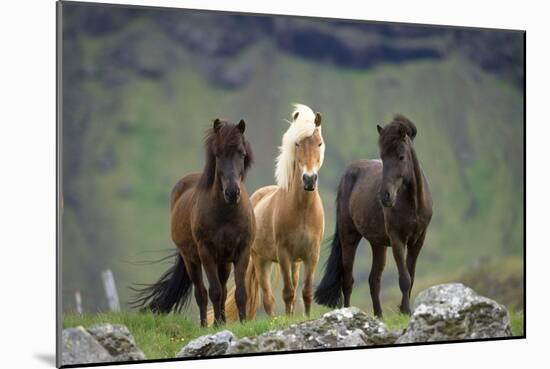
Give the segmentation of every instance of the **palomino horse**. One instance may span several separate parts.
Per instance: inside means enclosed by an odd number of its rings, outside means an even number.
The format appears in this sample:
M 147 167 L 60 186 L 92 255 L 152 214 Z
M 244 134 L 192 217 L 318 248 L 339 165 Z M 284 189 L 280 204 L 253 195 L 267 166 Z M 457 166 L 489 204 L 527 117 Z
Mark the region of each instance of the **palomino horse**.
M 172 190 L 171 199 L 171 232 L 172 238 L 177 247 L 176 264 L 163 275 L 159 281 L 142 289 L 133 305 L 147 308 L 156 313 L 167 313 L 173 310 L 180 311 L 190 296 L 190 289 L 194 284 L 196 301 L 199 307 L 201 325 L 206 326 L 206 318 L 208 299 L 206 288 L 203 283 L 202 268 L 204 267 L 209 285 L 208 294 L 213 304 L 216 324 L 225 322 L 224 304 L 227 293 L 226 285 L 233 263 L 235 271 L 235 298 L 238 308 L 238 318 L 244 320 L 246 303 L 245 274 L 249 260 L 250 248 L 255 232 L 255 224 L 253 210 L 243 181 L 252 161 L 252 153 L 249 143 L 244 139 L 245 124 L 243 120 L 236 124 L 216 119 L 208 132 L 205 140 L 206 154 L 206 163 L 202 173 L 191 173 L 180 179 Z
M 283 137 L 279 155 L 276 161 L 276 185 L 261 188 L 252 195 L 251 199 L 256 219 L 256 237 L 251 250 L 251 259 L 246 273 L 247 303 L 247 319 L 254 319 L 259 305 L 259 286 L 262 290 L 264 309 L 270 316 L 274 315 L 274 299 L 271 286 L 271 271 L 272 263 L 279 263 L 284 284 L 283 295 L 286 314 L 293 314 L 300 271 L 300 263 L 304 264 L 304 275 L 302 295 L 306 314 L 309 315 L 313 296 L 313 277 L 319 257 L 320 245 L 324 230 L 324 213 L 321 199 L 317 188 L 318 172 L 323 163 L 325 147 L 321 131 L 321 115 L 304 105 L 295 105 L 290 126 Z M 236 320 L 235 300 L 229 296 L 226 305 L 227 320 Z
M 427 181 L 421 169 L 413 144 L 417 130 L 413 123 L 403 116 L 396 115 L 392 123 L 383 128 L 378 125 L 380 154 L 382 160 L 359 160 L 352 163 L 346 170 L 338 186 L 336 227 L 330 255 L 325 268 L 324 276 L 315 293 L 315 299 L 317 303 L 332 307 L 341 305 L 342 291 L 344 296 L 344 306 L 349 306 L 353 283 L 352 270 L 357 247 L 362 237 L 366 238 L 371 245 L 373 256 L 372 266 L 369 278 L 370 291 L 375 315 L 382 318 L 382 311 L 379 298 L 381 277 L 385 264 L 387 246 L 391 246 L 394 258 L 398 268 L 399 284 L 402 294 L 400 311 L 405 314 L 410 314 L 410 296 L 414 280 L 416 261 L 424 242 L 426 231 L 432 216 L 432 200 Z

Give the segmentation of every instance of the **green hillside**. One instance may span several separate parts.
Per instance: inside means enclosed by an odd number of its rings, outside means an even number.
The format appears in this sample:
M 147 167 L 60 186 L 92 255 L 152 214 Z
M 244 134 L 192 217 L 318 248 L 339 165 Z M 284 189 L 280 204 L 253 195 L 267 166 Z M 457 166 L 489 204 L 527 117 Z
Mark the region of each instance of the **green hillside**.
M 484 70 L 457 51 L 441 59 L 429 59 L 390 64 L 384 63 L 369 69 L 343 68 L 281 52 L 269 38 L 262 39 L 235 55 L 223 59 L 224 65 L 237 70 L 246 70 L 251 77 L 244 87 L 228 89 L 211 82 L 204 72 L 206 57 L 176 45 L 152 22 L 139 18 L 118 30 L 98 37 L 81 34 L 67 42 L 78 66 L 90 75 L 78 79 L 68 71 L 66 79 L 65 100 L 63 150 L 64 160 L 63 268 L 64 311 L 73 310 L 73 290 L 81 290 L 86 310 L 105 309 L 98 272 L 107 268 L 113 269 L 123 304 L 129 300 L 128 285 L 153 281 L 167 266 L 136 263 L 157 259 L 175 249 L 170 239 L 168 201 L 172 185 L 185 173 L 201 169 L 203 162 L 202 136 L 213 118 L 246 119 L 246 134 L 255 150 L 257 160 L 247 180 L 249 192 L 273 182 L 274 160 L 293 102 L 305 103 L 323 114 L 323 133 L 327 147 L 325 163 L 320 172 L 320 188 L 327 217 L 325 234 L 327 238 L 333 233 L 335 189 L 347 163 L 355 159 L 377 157 L 376 124 L 387 123 L 395 112 L 404 113 L 418 126 L 416 148 L 434 197 L 434 215 L 417 270 L 419 283 L 434 283 L 460 277 L 477 265 L 507 263 L 508 269 L 492 268 L 501 274 L 512 273 L 521 283 L 521 262 L 523 246 L 523 95 L 514 85 Z M 121 68 L 111 71 L 113 79 L 95 78 L 94 70 L 110 48 L 120 47 L 137 32 L 142 36 L 134 47 L 133 61 L 141 66 L 163 67 L 160 75 Z M 370 246 L 360 247 L 355 269 L 357 289 L 352 299 L 357 305 L 371 307 L 366 280 L 370 269 Z M 384 303 L 394 308 L 398 291 L 393 260 L 389 255 L 383 285 Z M 520 301 L 523 296 L 516 294 L 510 301 Z

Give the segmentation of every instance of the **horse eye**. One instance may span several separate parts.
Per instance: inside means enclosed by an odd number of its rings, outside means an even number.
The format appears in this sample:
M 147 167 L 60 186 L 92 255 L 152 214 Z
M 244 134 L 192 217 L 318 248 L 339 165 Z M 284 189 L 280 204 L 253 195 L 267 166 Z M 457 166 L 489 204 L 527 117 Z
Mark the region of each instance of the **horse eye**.
M 300 145 L 297 143 L 295 143 L 295 146 L 298 147 Z
M 318 146 L 321 147 L 322 145 L 322 141 L 321 144 L 320 142 Z
M 404 156 L 400 156 L 399 159 L 401 161 L 405 160 L 404 159 Z

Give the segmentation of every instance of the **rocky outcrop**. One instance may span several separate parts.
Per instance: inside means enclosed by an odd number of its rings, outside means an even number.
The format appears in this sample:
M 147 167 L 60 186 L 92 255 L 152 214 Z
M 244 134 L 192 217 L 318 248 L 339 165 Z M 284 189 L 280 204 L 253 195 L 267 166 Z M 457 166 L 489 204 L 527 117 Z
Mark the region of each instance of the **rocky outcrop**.
M 319 319 L 292 325 L 284 330 L 270 331 L 256 337 L 235 341 L 231 345 L 228 353 L 245 353 L 269 351 L 303 350 L 374 345 L 375 344 L 391 344 L 397 338 L 389 332 L 385 324 L 367 315 L 356 307 L 338 309 L 327 313 Z
M 182 357 L 190 357 L 232 354 L 297 350 L 362 346 L 393 343 L 397 337 L 388 330 L 385 324 L 372 317 L 368 316 L 357 308 L 351 307 L 336 310 L 326 313 L 319 319 L 313 320 L 298 324 L 294 324 L 283 330 L 270 331 L 255 337 L 249 337 L 238 339 L 230 332 L 226 330 L 212 335 L 203 336 L 184 346 L 177 356 Z
M 62 333 L 62 365 L 93 363 L 122 361 L 145 360 L 146 358 L 144 354 L 136 345 L 133 337 L 126 326 L 122 325 L 102 324 L 97 324 L 87 330 L 81 326 L 74 328 L 64 329 Z
M 81 326 L 74 328 L 64 329 L 62 333 L 62 365 L 79 364 L 114 361 L 114 359 L 104 347 L 89 333 L 82 327 Z
M 267 352 L 297 351 L 348 347 L 472 339 L 506 337 L 512 335 L 507 309 L 491 299 L 479 295 L 459 282 L 434 286 L 420 293 L 415 301 L 413 314 L 406 329 L 398 332 L 391 332 L 384 323 L 354 307 L 338 309 L 324 314 L 321 318 L 291 325 L 285 329 L 269 331 L 254 337 L 237 338 L 231 331 L 225 330 L 209 335 L 202 336 L 191 341 L 180 350 L 176 357 L 200 357 Z M 87 330 L 81 327 L 67 329 L 63 330 L 63 356 L 62 361 L 64 365 L 103 362 L 145 360 L 145 355 L 137 346 L 127 327 L 122 325 L 104 324 L 97 324 Z
M 137 346 L 133 337 L 126 326 L 122 325 L 115 325 L 107 323 L 102 324 L 97 324 L 89 328 L 88 331 L 114 358 L 117 361 L 124 361 L 143 360 L 146 358 L 144 354 Z
M 459 282 L 434 286 L 420 293 L 415 301 L 414 310 L 407 328 L 397 332 L 390 332 L 384 323 L 354 307 L 335 310 L 327 313 L 318 319 L 292 325 L 285 329 L 270 331 L 257 336 L 238 339 L 231 332 L 226 330 L 213 335 L 202 336 L 182 348 L 177 357 L 193 357 L 230 354 L 304 350 L 392 344 L 503 337 L 512 335 L 508 314 L 505 308 L 493 300 L 479 295 Z
M 512 335 L 507 309 L 490 299 L 479 295 L 470 288 L 460 283 L 452 283 L 434 286 L 420 293 L 415 301 L 414 310 L 408 326 L 403 334 L 397 339 L 396 343 L 407 343 L 454 340 L 487 338 L 504 337 Z

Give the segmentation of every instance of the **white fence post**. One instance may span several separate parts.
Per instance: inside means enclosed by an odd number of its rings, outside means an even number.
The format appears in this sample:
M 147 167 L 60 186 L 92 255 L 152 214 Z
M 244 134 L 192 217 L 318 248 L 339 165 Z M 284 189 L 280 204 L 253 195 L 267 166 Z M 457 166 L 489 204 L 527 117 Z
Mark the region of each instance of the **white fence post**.
M 113 274 L 111 270 L 107 269 L 108 270 L 103 271 L 101 275 L 102 275 L 103 282 L 106 295 L 108 301 L 108 305 L 110 310 L 116 312 L 120 311 L 120 306 L 119 299 L 117 291 Z
M 82 314 L 82 301 L 80 292 L 78 290 L 75 292 L 76 310 L 78 314 Z

